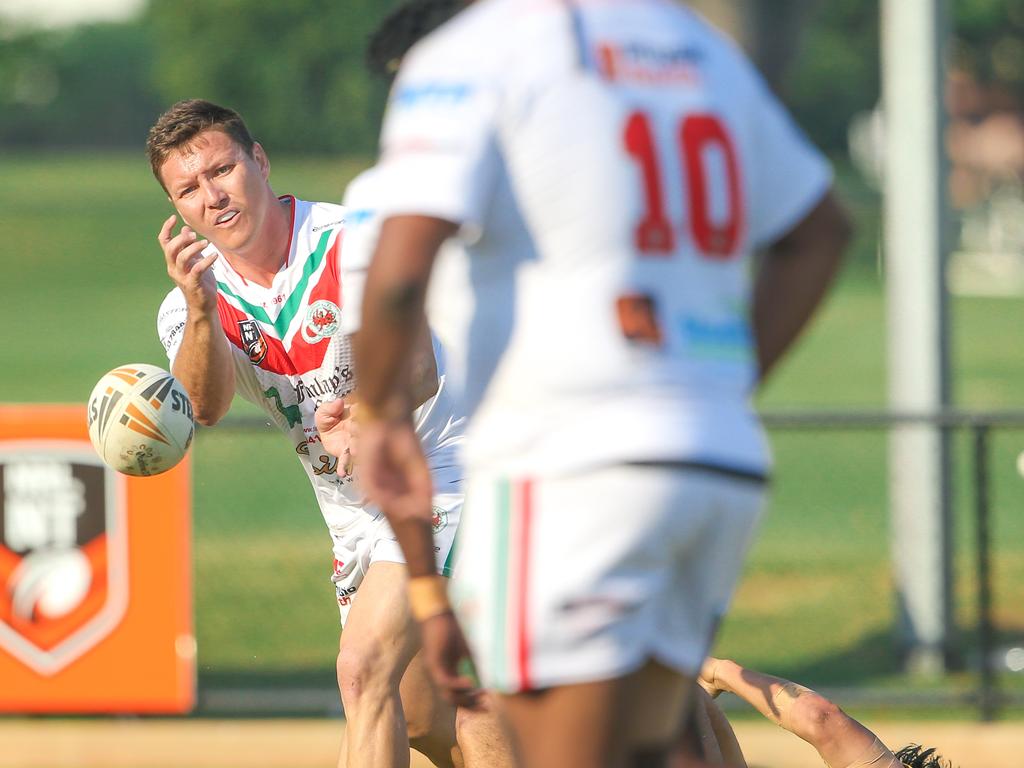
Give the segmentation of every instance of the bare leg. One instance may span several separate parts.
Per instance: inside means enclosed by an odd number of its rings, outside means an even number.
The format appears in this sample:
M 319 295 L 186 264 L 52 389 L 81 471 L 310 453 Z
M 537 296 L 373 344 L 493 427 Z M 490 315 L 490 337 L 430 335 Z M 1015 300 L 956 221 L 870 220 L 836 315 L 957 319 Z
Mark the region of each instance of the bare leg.
M 543 692 L 503 696 L 502 702 L 521 754 L 523 768 L 660 768 L 665 765 L 667 753 L 688 706 L 692 681 L 654 662 L 649 662 L 645 667 L 625 677 L 599 682 L 557 687 Z M 694 758 L 689 764 L 695 768 L 703 768 L 706 764 Z
M 456 718 L 454 709 L 438 696 L 422 661 L 421 655 L 417 654 L 410 663 L 401 682 L 400 694 L 406 716 L 410 745 L 429 759 L 440 768 L 463 768 L 464 764 L 461 752 L 456 743 Z
M 371 565 L 355 599 L 340 641 L 337 665 L 339 687 L 346 714 L 347 726 L 345 751 L 339 759 L 339 768 L 408 768 L 410 759 L 406 722 L 399 691 L 400 682 L 410 661 L 418 649 L 418 639 L 411 626 L 405 595 L 406 574 L 404 565 L 382 562 Z
M 493 712 L 461 714 L 457 722 L 455 710 L 438 696 L 418 655 L 420 643 L 417 628 L 409 612 L 406 594 L 407 573 L 404 564 L 380 562 L 372 564 L 354 601 L 339 645 L 338 680 L 347 720 L 346 738 L 338 768 L 408 768 L 410 745 L 440 768 L 505 768 L 514 766 L 504 729 Z
M 483 710 L 474 711 L 463 708 L 458 709 L 456 716 L 456 731 L 466 768 L 515 768 L 519 763 L 515 758 L 509 726 L 502 715 L 499 703 L 493 695 L 487 694 Z

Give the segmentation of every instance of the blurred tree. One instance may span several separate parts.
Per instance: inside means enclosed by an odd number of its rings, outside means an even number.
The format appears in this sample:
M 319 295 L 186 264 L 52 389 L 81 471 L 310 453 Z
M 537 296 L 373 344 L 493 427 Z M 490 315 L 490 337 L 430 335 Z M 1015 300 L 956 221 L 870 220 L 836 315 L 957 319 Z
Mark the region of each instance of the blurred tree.
M 1024 105 L 1024 3 L 1019 0 L 954 0 L 956 31 L 952 59 L 955 66 L 990 87 L 991 107 L 997 109 L 1020 110 Z
M 367 153 L 374 149 L 387 86 L 369 75 L 363 61 L 367 38 L 382 18 L 397 3 L 384 0 L 277 0 L 271 3 L 246 0 L 151 0 L 145 20 L 153 34 L 155 84 L 165 106 L 181 98 L 202 97 L 233 107 L 243 114 L 257 136 L 275 151 Z
M 107 24 L 83 26 L 61 32 L 31 32 L 7 39 L 0 45 L 0 146 L 141 146 L 150 116 L 157 103 L 148 81 L 149 46 L 143 28 L 137 24 Z

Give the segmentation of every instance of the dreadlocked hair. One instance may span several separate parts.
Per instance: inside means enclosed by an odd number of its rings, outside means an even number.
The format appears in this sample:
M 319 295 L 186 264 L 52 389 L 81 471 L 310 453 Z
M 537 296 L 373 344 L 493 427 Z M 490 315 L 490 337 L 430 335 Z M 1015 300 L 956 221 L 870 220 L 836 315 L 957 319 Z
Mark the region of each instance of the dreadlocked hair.
M 464 5 L 463 0 L 408 0 L 385 18 L 375 32 L 370 36 L 366 56 L 367 67 L 373 72 L 390 79 L 397 71 L 402 58 L 414 44 L 456 14 Z
M 903 763 L 908 768 L 951 768 L 950 763 L 943 761 L 939 756 L 935 754 L 936 750 L 933 748 L 925 748 L 919 745 L 912 744 L 901 749 L 895 753 L 895 757 Z

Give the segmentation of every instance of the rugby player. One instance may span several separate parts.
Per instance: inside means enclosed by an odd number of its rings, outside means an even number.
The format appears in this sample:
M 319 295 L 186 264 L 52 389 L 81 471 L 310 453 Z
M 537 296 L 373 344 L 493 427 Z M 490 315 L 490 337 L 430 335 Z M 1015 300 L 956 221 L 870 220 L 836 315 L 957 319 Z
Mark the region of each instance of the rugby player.
M 347 720 L 346 742 L 338 764 L 374 768 L 409 765 L 409 743 L 439 766 L 507 766 L 492 715 L 486 712 L 457 712 L 438 697 L 418 658 L 419 638 L 406 602 L 406 571 L 401 551 L 380 510 L 367 502 L 354 474 L 349 417 L 358 406 L 351 395 L 356 383 L 349 335 L 341 331 L 342 290 L 339 282 L 347 215 L 343 206 L 276 195 L 269 184 L 270 161 L 236 112 L 203 100 L 176 103 L 155 122 L 146 146 L 153 171 L 177 212 L 164 222 L 158 237 L 174 287 L 160 307 L 157 327 L 175 375 L 190 393 L 198 422 L 211 426 L 223 417 L 236 393 L 257 405 L 285 433 L 310 479 L 333 544 L 333 575 L 343 631 L 337 659 L 337 676 Z M 411 405 L 417 408 L 416 427 L 438 490 L 431 499 L 434 572 L 447 574 L 463 496 L 454 450 L 462 438 L 463 418 L 451 396 L 444 370 L 435 365 L 439 351 L 426 327 L 418 329 L 408 360 L 415 373 Z M 178 215 L 185 225 L 175 234 Z M 333 440 L 335 454 L 324 445 Z
M 526 767 L 662 766 L 718 620 L 725 609 L 762 505 L 768 459 L 764 436 L 748 398 L 757 381 L 773 368 L 809 320 L 836 271 L 849 235 L 846 218 L 831 192 L 831 173 L 737 49 L 692 12 L 670 0 L 478 0 L 421 41 L 404 58 L 389 100 L 377 172 L 386 211 L 365 291 L 357 350 L 361 396 L 360 457 L 365 488 L 385 508 L 409 562 L 411 607 L 421 626 L 429 668 L 452 701 L 472 702 L 477 686 L 458 668 L 468 651 L 442 581 L 434 574 L 429 512 L 432 482 L 412 422 L 411 335 L 423 325 L 428 280 L 441 244 L 456 238 L 464 267 L 433 276 L 457 331 L 447 352 L 472 420 L 464 452 L 469 504 L 460 535 L 462 587 L 452 586 L 484 684 L 500 693 Z

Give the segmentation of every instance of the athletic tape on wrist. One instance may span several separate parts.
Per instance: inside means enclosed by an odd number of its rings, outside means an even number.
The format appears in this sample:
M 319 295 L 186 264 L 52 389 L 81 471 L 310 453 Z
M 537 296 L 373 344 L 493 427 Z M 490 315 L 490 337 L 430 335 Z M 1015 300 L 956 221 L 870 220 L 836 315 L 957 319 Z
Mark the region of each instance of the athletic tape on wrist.
M 410 606 L 413 617 L 419 622 L 452 610 L 447 594 L 447 581 L 444 577 L 436 575 L 411 578 L 408 584 L 408 593 Z

